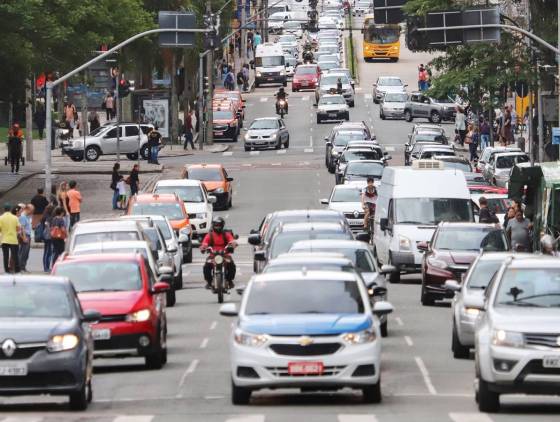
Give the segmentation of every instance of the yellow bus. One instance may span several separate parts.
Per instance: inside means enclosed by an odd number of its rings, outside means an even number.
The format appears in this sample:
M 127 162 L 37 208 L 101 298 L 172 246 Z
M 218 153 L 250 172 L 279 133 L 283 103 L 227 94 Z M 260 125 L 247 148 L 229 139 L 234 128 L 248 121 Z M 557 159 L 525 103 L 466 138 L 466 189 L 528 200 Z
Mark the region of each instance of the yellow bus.
M 366 24 L 364 20 L 363 35 L 363 53 L 364 61 L 368 62 L 373 59 L 383 58 L 387 58 L 394 62 L 398 61 L 400 52 L 400 26 L 397 24 L 375 24 L 372 19 L 368 19 Z

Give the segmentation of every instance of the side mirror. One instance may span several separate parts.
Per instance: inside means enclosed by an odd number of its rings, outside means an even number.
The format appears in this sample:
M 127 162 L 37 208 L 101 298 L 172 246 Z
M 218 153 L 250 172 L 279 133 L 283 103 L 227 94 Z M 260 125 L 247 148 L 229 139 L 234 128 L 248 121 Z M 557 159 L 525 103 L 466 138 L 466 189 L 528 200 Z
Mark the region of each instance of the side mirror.
M 379 317 L 391 313 L 394 309 L 392 305 L 388 302 L 384 301 L 380 301 L 375 303 L 372 310 L 373 314 Z
M 374 83 L 373 86 L 376 87 L 377 87 L 377 83 Z
M 324 205 L 328 205 L 329 204 L 329 200 L 326 198 L 322 198 L 324 199 L 320 199 L 320 203 Z
M 216 196 L 210 195 L 208 197 L 208 203 L 213 204 L 215 204 L 217 200 Z
M 370 234 L 366 232 L 361 232 L 357 234 L 356 233 L 355 238 L 356 240 L 365 242 L 369 243 L 370 239 Z
M 248 236 L 248 243 L 254 246 L 260 245 L 262 240 L 260 235 L 257 231 L 257 233 L 253 233 Z
M 184 234 L 180 234 L 178 238 L 178 242 L 181 243 L 187 243 L 189 241 L 189 237 L 188 236 Z
M 450 279 L 451 280 L 446 280 L 444 284 L 445 289 L 449 290 L 450 291 L 456 292 L 461 290 L 461 286 L 456 280 Z
M 94 324 L 100 321 L 102 314 L 95 310 L 90 310 L 92 309 L 84 311 L 82 319 L 83 322 Z
M 163 275 L 164 274 L 172 274 L 173 272 L 173 268 L 169 266 L 160 266 L 158 269 L 158 273 Z
M 370 287 L 368 290 L 368 295 L 372 297 L 379 296 L 383 296 L 387 294 L 387 288 L 378 286 L 374 287 Z
M 389 225 L 388 218 L 381 218 L 380 221 L 380 229 L 383 231 L 385 231 L 389 229 Z
M 398 270 L 395 266 L 391 265 L 382 265 L 382 266 L 379 272 L 381 273 L 379 274 L 389 274 L 398 272 Z
M 485 300 L 484 296 L 470 296 L 472 297 L 468 297 L 464 298 L 463 304 L 465 308 L 470 309 L 474 309 L 480 311 L 485 311 Z
M 407 84 L 402 85 L 406 88 L 407 86 L 408 88 L 408 84 Z
M 403 145 L 407 148 L 411 147 L 410 146 L 410 142 L 409 144 L 408 142 Z M 409 136 L 410 138 L 410 135 Z
M 388 161 L 392 159 L 392 156 L 387 154 L 386 152 L 383 159 L 384 161 Z
M 261 251 L 256 251 L 254 254 L 254 260 L 257 261 L 263 262 L 266 261 L 266 255 L 265 251 Z
M 429 243 L 427 242 L 419 242 L 417 245 L 417 249 L 422 252 L 427 252 L 429 249 Z
M 152 288 L 151 291 L 152 294 L 156 294 L 165 293 L 170 289 L 170 285 L 168 283 L 164 282 L 156 282 Z
M 239 295 L 243 295 L 244 292 L 246 288 L 246 285 L 239 285 L 236 287 L 236 291 Z
M 238 315 L 238 312 L 237 307 L 235 303 L 226 303 L 221 306 L 219 312 L 222 316 L 234 317 Z
M 235 178 L 229 177 L 228 176 L 226 180 L 229 182 L 232 182 L 234 179 Z

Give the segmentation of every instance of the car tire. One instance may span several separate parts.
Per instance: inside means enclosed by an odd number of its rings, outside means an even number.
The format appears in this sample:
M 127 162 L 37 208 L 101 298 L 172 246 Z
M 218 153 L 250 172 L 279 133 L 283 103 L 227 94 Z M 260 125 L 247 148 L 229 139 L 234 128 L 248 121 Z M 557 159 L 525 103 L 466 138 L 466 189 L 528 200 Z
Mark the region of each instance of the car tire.
M 317 123 L 317 124 L 321 124 L 322 122 L 322 120 L 318 115 L 316 119 Z
M 282 84 L 283 87 L 287 87 L 287 81 L 285 80 Z
M 404 118 L 407 122 L 411 122 L 413 121 L 413 117 L 412 114 L 409 110 L 405 110 L 404 114 Z
M 285 143 L 284 148 L 287 149 L 289 148 L 289 135 Z
M 385 120 L 386 119 L 383 113 L 380 113 L 380 119 Z
M 167 307 L 174 307 L 176 303 L 176 295 L 175 286 L 173 285 L 168 286 L 170 287 L 168 291 L 166 293 L 166 303 Z
M 399 58 L 397 57 L 395 58 L 390 58 L 390 61 L 394 63 L 399 61 Z
M 281 149 L 282 145 L 281 139 L 279 137 L 277 141 L 277 142 L 274 148 L 274 149 L 279 150 Z
M 157 337 L 158 345 L 156 351 L 145 356 L 145 365 L 146 369 L 154 370 L 158 370 L 162 368 L 165 363 L 166 359 L 165 353 L 166 353 L 161 344 L 160 334 L 159 333 Z
M 479 378 L 478 383 L 478 390 L 477 394 L 479 412 L 494 413 L 498 412 L 500 408 L 499 393 L 490 390 L 491 384 L 485 381 L 481 378 Z
M 238 133 L 235 133 L 235 134 L 232 139 L 232 142 L 237 143 L 238 141 Z
M 297 89 L 294 89 L 293 86 L 291 91 L 293 92 L 297 92 Z
M 183 263 L 192 263 L 193 255 L 193 251 L 192 246 L 191 248 L 187 254 L 183 256 Z
M 260 85 L 258 81 L 257 83 L 255 80 L 255 86 L 257 89 Z
M 362 387 L 363 400 L 365 403 L 376 404 L 382 402 L 381 385 L 381 379 L 379 378 L 376 384 L 363 388 Z
M 126 154 L 126 157 L 130 160 L 134 161 L 138 159 L 138 154 L 136 153 L 128 153 L 130 154 Z
M 80 390 L 70 394 L 69 397 L 69 406 L 71 410 L 80 411 L 85 411 L 87 408 L 93 397 L 92 389 L 91 385 L 91 381 L 89 381 L 84 383 L 84 384 Z
M 435 300 L 431 294 L 425 289 L 424 285 L 422 285 L 421 294 L 421 304 L 424 306 L 433 306 L 435 302 Z
M 101 154 L 101 150 L 96 146 L 91 146 L 91 145 L 86 148 L 85 152 L 87 161 L 97 161 L 99 158 Z
M 335 167 L 333 165 L 329 165 L 331 166 L 328 166 L 328 172 L 332 174 L 336 173 L 335 172 Z
M 373 97 L 373 101 L 375 104 L 379 104 L 379 101 L 376 97 L 374 93 Z
M 453 321 L 452 338 L 452 347 L 451 347 L 453 354 L 454 359 L 468 359 L 470 356 L 470 348 L 461 344 L 457 332 L 455 320 Z
M 349 107 L 353 108 L 354 106 L 355 108 L 355 101 L 352 101 L 349 103 Z
M 248 405 L 250 401 L 252 390 L 248 388 L 244 387 L 240 387 L 236 386 L 232 379 L 231 384 L 231 400 L 233 405 Z
M 434 111 L 430 114 L 430 119 L 429 117 L 430 122 L 434 124 L 438 124 L 441 123 L 441 116 L 438 112 Z
M 71 160 L 75 162 L 79 162 L 83 160 L 83 156 L 76 156 L 72 155 L 71 157 L 70 155 Z M 6 164 L 7 166 L 7 163 Z
M 177 277 L 175 277 L 174 282 L 175 291 L 176 290 L 182 290 L 183 288 L 183 276 L 182 265 L 181 268 L 179 270 Z
M 244 146 L 244 150 L 247 152 L 251 150 L 251 148 L 247 146 Z
M 147 160 L 148 158 L 148 146 L 147 144 L 143 146 L 142 146 L 140 150 L 140 154 L 142 158 L 142 159 Z
M 380 328 L 381 336 L 383 337 L 387 337 L 388 335 L 388 321 L 386 321 L 380 324 Z
M 345 118 L 346 121 L 349 121 L 350 119 L 349 113 L 346 113 Z
M 389 282 L 393 284 L 401 283 L 400 282 L 400 272 L 398 271 L 396 272 L 389 273 Z M 388 265 L 392 265 L 392 260 L 390 255 Z

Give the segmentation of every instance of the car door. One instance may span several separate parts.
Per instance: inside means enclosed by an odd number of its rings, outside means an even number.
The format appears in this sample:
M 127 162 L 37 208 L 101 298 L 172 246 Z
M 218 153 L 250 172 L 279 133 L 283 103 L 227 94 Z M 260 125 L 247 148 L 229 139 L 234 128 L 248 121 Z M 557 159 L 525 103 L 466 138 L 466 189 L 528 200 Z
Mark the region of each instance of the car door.
M 136 125 L 126 125 L 124 129 L 124 136 L 122 140 L 120 146 L 122 151 L 126 153 L 132 153 L 138 151 L 141 144 L 140 133 L 139 127 Z
M 117 129 L 118 128 L 114 127 L 105 134 L 100 140 L 102 152 L 105 154 L 115 154 L 117 150 Z M 123 133 L 121 125 L 119 128 L 121 138 Z
M 278 119 L 279 128 L 279 132 L 280 138 L 283 143 L 287 142 L 288 138 L 288 131 L 284 122 L 283 119 Z
M 410 96 L 411 110 L 414 117 L 420 116 L 420 103 L 419 103 L 421 95 L 419 94 L 413 94 Z
M 486 180 L 491 180 L 493 176 L 493 168 L 495 161 L 495 154 L 494 154 L 492 155 L 491 155 L 486 165 L 485 166 L 483 175 Z
M 232 184 L 230 180 L 226 170 L 222 168 L 222 172 L 226 187 L 230 197 L 231 198 L 233 193 Z
M 423 95 L 419 95 L 418 98 L 417 108 L 418 116 L 421 117 L 429 117 L 431 105 L 430 100 L 427 96 Z

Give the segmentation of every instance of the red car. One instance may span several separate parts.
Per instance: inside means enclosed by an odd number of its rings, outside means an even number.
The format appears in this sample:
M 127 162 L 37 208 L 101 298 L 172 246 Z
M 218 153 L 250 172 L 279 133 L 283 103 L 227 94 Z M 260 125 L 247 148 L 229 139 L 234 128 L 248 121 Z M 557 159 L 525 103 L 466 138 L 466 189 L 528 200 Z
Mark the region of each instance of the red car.
M 94 309 L 100 312 L 102 316 L 98 323 L 91 325 L 94 342 L 94 357 L 120 358 L 141 356 L 145 358 L 146 367 L 150 369 L 159 369 L 167 362 L 167 348 L 166 344 L 167 326 L 165 307 L 165 292 L 170 288 L 168 283 L 160 282 L 143 256 L 136 254 L 104 254 L 100 255 L 66 256 L 57 261 L 53 269 L 52 273 L 58 276 L 68 277 L 72 282 L 84 311 Z
M 314 64 L 310 64 L 306 65 L 301 65 L 297 66 L 293 77 L 292 84 L 292 92 L 308 89 L 315 90 L 320 76 L 320 69 L 318 65 Z
M 468 188 L 470 192 L 471 195 L 476 194 L 506 194 L 508 193 L 508 189 L 489 185 L 469 185 Z

